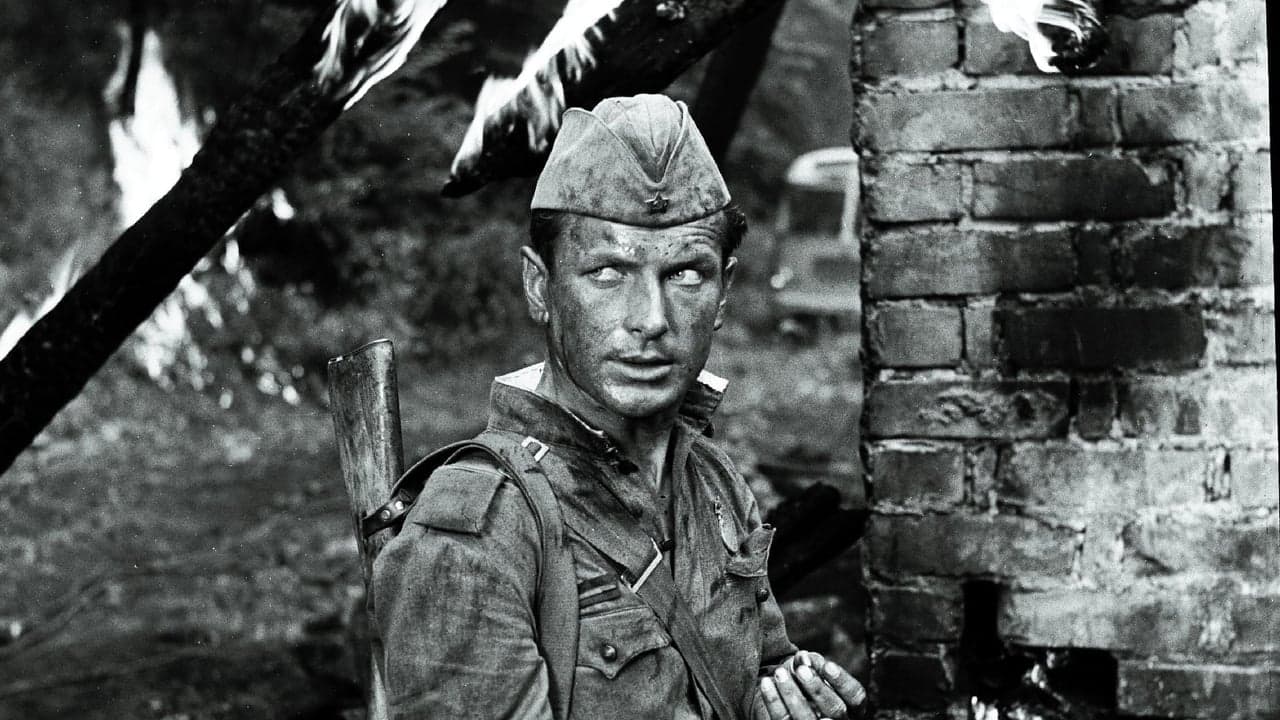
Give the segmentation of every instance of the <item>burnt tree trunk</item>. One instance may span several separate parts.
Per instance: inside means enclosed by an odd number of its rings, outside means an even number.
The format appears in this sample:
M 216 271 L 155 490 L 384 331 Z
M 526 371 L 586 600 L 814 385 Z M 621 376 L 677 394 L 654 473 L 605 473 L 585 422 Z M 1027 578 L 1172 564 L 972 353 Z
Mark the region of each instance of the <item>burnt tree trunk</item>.
M 739 128 L 743 114 L 765 65 L 772 38 L 786 6 L 785 0 L 777 2 L 743 25 L 712 53 L 701 82 L 691 113 L 704 137 L 712 156 L 718 163 L 723 161 Z
M 38 321 L 0 363 L 0 472 L 8 468 L 58 411 L 77 395 L 91 377 L 246 210 L 279 179 L 283 172 L 341 114 L 343 99 L 323 90 L 314 79 L 313 68 L 322 50 L 321 33 L 329 17 L 322 13 L 295 45 L 264 71 L 258 85 L 221 117 L 190 166 L 175 186 L 105 252 L 54 308 Z
M 786 500 L 774 509 L 766 519 L 776 530 L 769 558 L 768 572 L 772 589 L 777 596 L 782 597 L 803 578 L 854 545 L 864 534 L 869 513 L 865 508 L 842 508 L 839 493 L 832 485 L 816 484 L 797 497 Z
M 564 106 L 590 108 L 606 97 L 661 91 L 697 60 L 721 43 L 733 30 L 762 13 L 781 5 L 781 0 L 722 0 L 699 2 L 631 0 L 623 2 L 612 14 L 598 20 L 586 35 L 593 63 L 581 71 L 570 70 L 564 50 L 554 60 Z M 461 168 L 456 167 L 442 191 L 445 196 L 454 197 L 471 193 L 491 181 L 516 176 L 531 176 L 540 171 L 559 123 L 558 113 L 548 131 L 528 118 L 539 110 L 537 106 L 550 101 L 544 88 L 534 103 L 526 95 L 510 101 L 501 121 L 485 124 L 481 151 Z

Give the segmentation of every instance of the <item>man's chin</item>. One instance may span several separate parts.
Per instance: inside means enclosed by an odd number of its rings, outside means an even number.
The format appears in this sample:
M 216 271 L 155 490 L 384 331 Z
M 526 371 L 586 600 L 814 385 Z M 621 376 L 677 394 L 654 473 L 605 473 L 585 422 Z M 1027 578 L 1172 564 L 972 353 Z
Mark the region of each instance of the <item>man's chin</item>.
M 622 417 L 633 420 L 640 420 L 675 413 L 684 395 L 677 390 L 669 388 L 652 388 L 614 387 L 609 389 L 607 405 L 611 411 Z

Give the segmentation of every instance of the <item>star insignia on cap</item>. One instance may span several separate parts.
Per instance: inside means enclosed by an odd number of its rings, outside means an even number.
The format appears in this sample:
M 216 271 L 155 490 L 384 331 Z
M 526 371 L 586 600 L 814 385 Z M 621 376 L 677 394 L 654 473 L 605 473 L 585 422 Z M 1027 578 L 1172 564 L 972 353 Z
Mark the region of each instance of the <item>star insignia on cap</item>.
M 662 195 L 661 192 L 657 192 L 653 198 L 645 201 L 649 214 L 659 214 L 665 212 L 668 208 L 670 204 L 670 200 Z

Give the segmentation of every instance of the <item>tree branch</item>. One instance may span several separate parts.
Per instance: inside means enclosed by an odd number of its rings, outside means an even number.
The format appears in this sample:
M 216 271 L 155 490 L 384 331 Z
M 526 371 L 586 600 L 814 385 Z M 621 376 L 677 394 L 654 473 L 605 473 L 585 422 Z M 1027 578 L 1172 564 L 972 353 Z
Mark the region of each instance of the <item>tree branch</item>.
M 387 31 L 372 40 L 363 37 L 357 59 L 369 59 L 374 67 L 353 64 L 349 53 L 324 67 L 324 82 L 317 82 L 317 64 L 327 50 L 332 56 L 336 35 L 326 38 L 325 31 L 332 23 L 349 20 L 352 11 L 340 3 L 337 12 L 321 13 L 298 42 L 262 73 L 258 85 L 220 117 L 201 149 L 174 187 L 131 227 L 127 229 L 48 314 L 35 323 L 0 363 L 0 472 L 4 471 L 58 412 L 83 389 L 88 380 L 179 283 L 195 264 L 341 113 L 345 105 L 388 72 L 405 51 L 394 43 L 415 43 L 418 37 L 396 23 L 407 23 L 419 32 L 439 2 L 415 5 L 413 0 L 378 4 L 385 16 L 365 26 Z

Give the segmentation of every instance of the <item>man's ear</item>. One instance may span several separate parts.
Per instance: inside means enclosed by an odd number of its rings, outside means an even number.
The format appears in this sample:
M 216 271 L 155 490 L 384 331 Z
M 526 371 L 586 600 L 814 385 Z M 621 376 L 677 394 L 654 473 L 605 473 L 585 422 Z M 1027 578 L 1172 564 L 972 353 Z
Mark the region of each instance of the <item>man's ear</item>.
M 546 324 L 548 317 L 548 291 L 549 271 L 542 258 L 529 246 L 523 246 L 521 250 L 522 264 L 522 283 L 530 317 L 539 324 Z
M 715 319 L 714 328 L 718 330 L 722 327 L 724 320 L 729 291 L 733 282 L 737 265 L 737 257 L 731 256 L 725 264 L 722 273 L 722 281 Z

